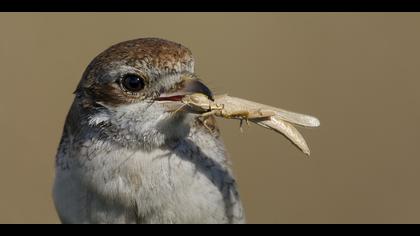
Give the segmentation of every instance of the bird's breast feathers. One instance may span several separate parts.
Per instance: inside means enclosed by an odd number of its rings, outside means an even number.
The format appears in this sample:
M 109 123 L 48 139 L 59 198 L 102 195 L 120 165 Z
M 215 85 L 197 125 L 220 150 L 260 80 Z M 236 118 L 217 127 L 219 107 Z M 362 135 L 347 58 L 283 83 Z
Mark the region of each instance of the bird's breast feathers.
M 207 130 L 203 132 L 204 127 L 192 129 L 189 137 L 161 148 L 150 151 L 132 150 L 115 146 L 111 143 L 102 141 L 87 141 L 78 152 L 69 153 L 59 158 L 73 163 L 66 169 L 57 168 L 57 175 L 54 192 L 57 208 L 61 214 L 63 221 L 75 222 L 79 221 L 94 222 L 133 222 L 152 223 L 165 222 L 169 223 L 182 222 L 237 222 L 243 220 L 242 208 L 238 195 L 235 182 L 229 168 L 222 142 Z M 81 207 L 78 211 L 76 206 Z

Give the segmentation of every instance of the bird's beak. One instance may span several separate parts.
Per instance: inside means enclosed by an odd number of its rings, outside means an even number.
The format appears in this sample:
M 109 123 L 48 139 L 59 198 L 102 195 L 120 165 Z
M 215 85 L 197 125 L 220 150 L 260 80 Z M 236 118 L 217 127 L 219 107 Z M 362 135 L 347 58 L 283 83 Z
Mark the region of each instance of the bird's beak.
M 199 80 L 188 76 L 183 76 L 181 81 L 178 85 L 177 88 L 171 91 L 163 93 L 157 98 L 154 100 L 161 103 L 165 108 L 167 112 L 177 111 L 186 105 L 181 102 L 185 95 L 200 93 L 206 95 L 210 100 L 214 101 L 213 94 L 209 88 L 203 83 Z
M 181 101 L 184 96 L 192 94 L 199 93 L 206 95 L 210 100 L 214 101 L 213 94 L 210 89 L 199 80 L 184 76 L 179 84 L 179 86 L 174 90 L 169 92 L 163 93 L 155 100 L 160 101 Z

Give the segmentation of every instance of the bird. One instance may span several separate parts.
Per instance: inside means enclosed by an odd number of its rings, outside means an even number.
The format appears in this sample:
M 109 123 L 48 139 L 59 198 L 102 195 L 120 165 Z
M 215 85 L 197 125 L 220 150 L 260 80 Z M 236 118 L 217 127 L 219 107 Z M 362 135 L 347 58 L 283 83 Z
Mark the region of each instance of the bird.
M 54 204 L 60 221 L 66 224 L 237 224 L 246 223 L 244 210 L 232 169 L 232 165 L 213 115 L 206 118 L 205 124 L 199 115 L 179 108 L 179 102 L 186 94 L 201 93 L 213 99 L 213 93 L 197 75 L 194 71 L 194 59 L 190 50 L 179 43 L 159 38 L 138 38 L 113 45 L 95 57 L 86 68 L 74 93 L 74 99 L 66 118 L 55 160 L 55 174 L 52 192 Z

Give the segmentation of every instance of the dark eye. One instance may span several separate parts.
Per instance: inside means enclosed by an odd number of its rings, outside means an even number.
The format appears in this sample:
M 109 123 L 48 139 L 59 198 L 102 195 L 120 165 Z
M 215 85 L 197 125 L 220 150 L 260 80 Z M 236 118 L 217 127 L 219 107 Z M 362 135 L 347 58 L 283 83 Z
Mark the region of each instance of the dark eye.
M 145 85 L 144 80 L 140 77 L 136 75 L 131 75 L 131 74 L 123 77 L 121 81 L 121 84 L 124 88 L 125 89 L 131 92 L 137 92 L 143 89 Z

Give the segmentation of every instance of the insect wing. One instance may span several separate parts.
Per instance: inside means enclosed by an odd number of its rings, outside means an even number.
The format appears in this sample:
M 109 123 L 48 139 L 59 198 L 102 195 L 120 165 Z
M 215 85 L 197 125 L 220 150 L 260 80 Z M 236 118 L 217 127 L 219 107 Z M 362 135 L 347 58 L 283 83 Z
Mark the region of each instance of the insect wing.
M 310 155 L 310 151 L 308 146 L 305 140 L 298 130 L 291 124 L 277 117 L 271 117 L 270 119 L 256 120 L 252 120 L 250 121 L 254 122 L 259 125 L 264 127 L 275 131 L 283 135 L 287 138 L 307 155 Z
M 298 125 L 306 127 L 317 127 L 321 124 L 318 119 L 312 116 L 297 113 L 278 108 L 255 102 L 235 97 L 224 95 L 216 96 L 216 102 L 225 105 L 226 109 L 235 110 L 241 110 L 250 112 L 250 118 L 267 117 L 275 114 L 276 117 L 285 121 Z

